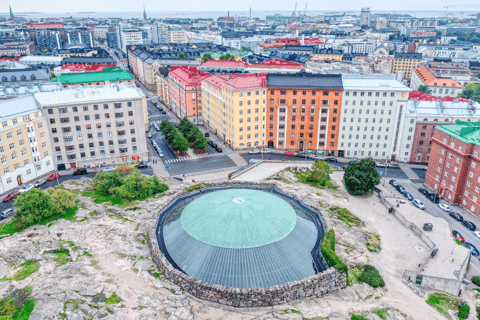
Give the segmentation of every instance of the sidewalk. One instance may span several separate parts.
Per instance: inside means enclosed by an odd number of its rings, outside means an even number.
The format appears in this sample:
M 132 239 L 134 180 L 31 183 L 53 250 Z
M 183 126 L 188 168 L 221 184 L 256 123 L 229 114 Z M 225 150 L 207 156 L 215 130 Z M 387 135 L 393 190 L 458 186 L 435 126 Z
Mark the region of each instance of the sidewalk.
M 415 179 L 419 180 L 420 179 L 416 173 L 411 169 L 411 165 L 405 163 L 401 163 L 400 165 L 400 169 L 406 174 L 409 179 Z

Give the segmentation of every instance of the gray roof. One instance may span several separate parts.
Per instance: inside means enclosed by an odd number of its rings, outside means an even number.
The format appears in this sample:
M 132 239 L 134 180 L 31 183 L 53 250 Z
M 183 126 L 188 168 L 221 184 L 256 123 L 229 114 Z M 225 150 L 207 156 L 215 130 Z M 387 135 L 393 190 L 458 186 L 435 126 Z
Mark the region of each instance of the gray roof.
M 0 69 L 0 85 L 15 83 L 23 83 L 35 81 L 37 82 L 39 81 L 50 82 L 50 78 L 48 74 L 43 69 L 31 68 L 25 68 L 23 69 Z
M 314 48 L 314 46 L 289 45 L 286 45 L 285 48 L 286 51 L 298 51 L 313 52 Z
M 4 121 L 4 120 L 23 115 L 29 114 L 33 112 L 37 112 L 40 108 L 37 103 L 33 95 L 26 95 L 26 96 L 0 101 L 0 121 Z
M 420 53 L 395 53 L 394 58 L 397 59 L 422 59 L 422 54 Z
M 342 78 L 341 75 L 333 75 L 315 74 L 303 72 L 292 74 L 267 74 L 267 88 L 282 88 L 315 89 L 323 89 L 342 90 L 343 88 Z

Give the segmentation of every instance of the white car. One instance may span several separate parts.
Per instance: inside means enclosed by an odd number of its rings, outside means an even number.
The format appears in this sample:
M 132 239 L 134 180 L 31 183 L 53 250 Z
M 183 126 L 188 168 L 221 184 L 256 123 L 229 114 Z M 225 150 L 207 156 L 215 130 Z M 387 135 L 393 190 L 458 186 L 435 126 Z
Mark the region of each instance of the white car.
M 116 169 L 116 167 L 112 166 L 110 167 L 108 167 L 102 170 L 104 172 L 108 172 L 115 171 Z
M 388 163 L 384 162 L 380 162 L 375 165 L 378 167 L 388 167 Z
M 438 205 L 442 210 L 446 212 L 450 212 L 450 209 L 448 205 L 442 204 L 438 204 Z
M 480 238 L 480 231 L 474 231 L 473 233 L 476 237 Z
M 46 180 L 40 179 L 42 180 L 38 180 L 33 183 L 34 187 L 36 188 L 46 183 Z
M 257 149 L 252 149 L 254 150 L 250 150 L 249 153 L 250 154 L 257 154 L 261 152 Z
M 414 199 L 413 202 L 413 204 L 417 207 L 422 210 L 426 209 L 425 208 L 424 204 L 419 200 L 418 199 Z
M 263 153 L 272 153 L 272 150 L 270 148 L 266 148 L 261 151 Z
M 24 193 L 34 188 L 34 185 L 32 184 L 28 184 L 30 185 L 27 185 L 23 187 L 19 190 L 20 193 Z
M 250 158 L 249 163 L 257 163 L 261 161 L 261 159 L 251 159 Z
M 324 161 L 324 157 L 320 156 L 314 156 L 310 159 Z

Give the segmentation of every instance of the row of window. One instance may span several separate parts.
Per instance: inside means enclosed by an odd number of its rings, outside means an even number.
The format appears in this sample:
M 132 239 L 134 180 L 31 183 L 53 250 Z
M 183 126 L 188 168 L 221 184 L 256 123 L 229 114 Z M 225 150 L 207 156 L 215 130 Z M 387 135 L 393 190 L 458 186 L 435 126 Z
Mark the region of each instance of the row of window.
M 369 118 L 365 118 L 363 119 L 365 123 L 369 123 Z M 376 119 L 378 118 L 372 118 L 371 120 L 372 123 L 376 123 Z M 362 122 L 362 118 L 357 118 L 357 122 L 359 123 Z M 383 123 L 383 118 L 379 118 L 379 123 Z M 354 122 L 354 117 L 350 118 L 350 122 Z M 347 122 L 347 118 L 344 117 L 343 120 L 343 122 Z M 390 118 L 387 118 L 387 119 L 386 123 L 390 123 Z
M 77 155 L 75 154 L 70 154 L 72 155 L 67 155 L 66 160 L 69 161 L 73 161 L 77 159 Z M 120 147 L 122 148 L 118 148 L 118 150 L 120 154 L 124 154 L 128 153 L 128 148 L 126 147 Z M 79 158 L 82 159 L 86 159 L 87 157 L 87 153 L 85 152 L 80 152 Z M 109 148 L 108 151 L 109 155 L 115 155 L 116 151 L 115 152 L 115 148 Z M 107 151 L 105 150 L 100 150 L 98 154 L 101 156 L 105 156 L 107 155 Z M 96 157 L 97 155 L 96 151 L 90 151 L 89 155 L 91 156 L 89 157 Z M 58 161 L 62 161 L 64 160 L 62 155 L 60 155 L 56 157 Z M 135 152 L 137 151 L 137 146 L 132 146 L 132 151 Z
M 285 122 L 286 118 L 285 116 L 279 116 L 278 121 L 281 122 Z M 320 117 L 320 122 L 325 122 L 328 120 L 327 117 Z M 292 123 L 296 121 L 296 116 L 292 116 L 291 119 Z M 301 116 L 300 119 L 301 123 L 305 121 L 305 116 Z M 309 117 L 309 122 L 314 122 L 315 118 L 312 116 L 313 117 Z M 337 122 L 337 117 L 332 117 L 332 122 Z M 272 121 L 274 121 L 274 116 L 270 116 L 269 120 Z
M 9 145 L 9 149 L 12 150 L 16 149 L 15 148 L 15 143 L 10 143 Z M 19 141 L 19 145 L 22 146 L 26 145 L 25 144 L 25 139 L 24 141 L 23 139 Z M 35 137 L 30 137 L 32 138 L 29 138 L 30 143 L 32 143 L 36 142 L 36 141 Z M 4 147 L 2 146 L 0 146 L 0 153 L 4 153 L 5 151 Z M 46 148 L 46 142 L 43 142 L 42 145 L 43 148 Z M 42 133 L 41 136 L 41 138 L 43 138 L 45 137 L 44 133 Z
M 344 106 L 348 106 L 349 105 L 349 101 L 347 100 L 344 101 Z M 386 106 L 386 101 L 381 101 L 381 106 Z M 356 105 L 356 100 L 352 100 L 352 101 L 351 105 L 354 106 Z M 374 101 L 374 106 L 378 106 L 379 105 L 379 101 Z M 364 105 L 364 101 L 362 100 L 360 100 L 359 103 L 360 106 Z M 366 105 L 368 106 L 372 105 L 371 102 L 372 101 L 367 101 Z M 392 101 L 390 101 L 389 104 L 391 106 L 393 106 L 394 102 Z
M 58 108 L 57 109 L 59 114 L 64 114 L 68 113 L 68 108 L 66 107 L 60 107 Z M 113 105 L 114 109 L 120 109 L 124 106 L 123 105 L 122 103 L 114 103 Z M 75 106 L 71 107 L 71 108 L 73 112 L 79 112 L 79 107 Z M 54 109 L 50 108 L 46 110 L 48 114 L 54 114 Z M 108 110 L 110 106 L 108 105 L 110 104 L 103 104 L 103 108 L 104 110 Z M 89 111 L 89 106 L 83 106 L 82 109 L 84 112 Z M 93 105 L 93 109 L 94 111 L 99 110 L 99 105 Z M 127 107 L 132 107 L 132 102 L 127 102 Z
M 353 91 L 351 95 L 352 96 L 367 96 L 371 97 L 373 96 L 378 97 L 382 96 L 383 97 L 387 97 L 388 93 L 389 92 L 375 92 L 375 94 L 374 96 L 374 92 L 362 92 L 364 91 L 359 92 Z M 345 91 L 344 94 L 346 96 L 350 96 L 350 92 L 349 91 Z M 390 96 L 393 97 L 395 96 L 395 92 L 390 92 Z
M 24 122 L 28 121 L 32 120 L 31 119 L 30 115 L 26 115 L 22 117 L 22 118 Z M 8 127 L 8 121 L 2 121 L 2 127 L 4 128 Z M 13 118 L 12 120 L 12 124 L 14 125 L 18 123 L 18 118 Z M 36 119 L 39 115 L 39 113 L 37 112 L 36 113 L 35 111 L 34 116 Z M 39 125 L 39 129 L 40 128 L 44 125 L 40 123 Z
M 20 164 L 18 163 L 17 162 L 14 166 L 14 168 L 15 170 L 20 168 Z M 10 172 L 10 170 L 8 167 L 4 169 L 4 174 L 6 174 Z M 30 168 L 26 170 L 26 175 L 30 175 L 32 173 Z M 6 181 L 7 185 L 8 184 L 12 182 L 12 178 L 7 178 Z M 36 169 L 37 171 L 41 170 L 41 165 L 36 165 Z M 28 165 L 30 161 L 26 160 L 24 161 L 24 165 Z M 46 166 L 50 166 L 51 161 L 47 161 L 46 164 Z M 38 157 L 38 160 L 34 158 L 35 163 L 36 162 L 41 160 Z
M 321 100 L 321 105 L 324 106 L 329 106 L 330 103 L 329 100 Z M 279 99 L 279 105 L 287 105 L 287 99 Z M 306 99 L 302 99 L 301 101 L 301 105 L 305 105 L 307 104 L 307 100 Z M 293 105 L 297 105 L 297 99 L 293 99 L 292 102 Z M 316 100 L 312 99 L 311 101 L 311 105 L 315 105 L 316 104 Z M 275 99 L 270 99 L 270 104 L 275 104 Z M 334 105 L 339 105 L 339 101 L 338 100 L 334 100 Z
M 353 151 L 351 154 L 351 151 L 347 151 L 346 154 L 348 156 L 352 155 L 353 153 L 353 156 L 362 155 L 360 156 L 365 156 L 365 151 Z M 367 156 L 373 156 L 373 155 L 372 151 L 368 151 L 367 154 Z M 379 156 L 379 152 L 377 151 L 375 151 L 374 156 L 377 157 Z M 384 157 L 386 156 L 386 152 L 382 152 L 382 157 Z
M 367 115 L 370 114 L 370 109 L 362 109 L 358 109 L 358 114 L 362 114 L 364 110 Z M 344 108 L 344 114 L 347 114 L 349 110 L 351 114 L 355 114 L 356 110 L 355 112 L 356 109 L 347 109 Z M 385 110 L 380 110 L 380 114 L 382 115 L 385 114 Z M 375 109 L 373 109 L 373 113 L 374 115 L 377 114 L 377 110 Z M 392 114 L 392 110 L 388 110 L 388 115 L 390 115 Z M 412 120 L 414 120 L 413 118 Z M 412 121 L 411 123 L 413 123 Z
M 62 127 L 62 132 L 65 133 L 72 132 L 72 127 Z M 115 123 L 116 127 L 121 127 L 125 126 L 125 122 L 123 121 L 119 121 Z M 84 127 L 88 130 L 90 130 L 92 129 L 92 125 L 88 124 Z M 101 123 L 97 123 L 96 126 L 97 129 L 102 129 L 102 125 Z M 51 132 L 54 133 L 58 133 L 58 132 L 57 128 L 51 128 Z M 109 122 L 104 125 L 108 128 L 112 127 L 112 124 Z M 82 127 L 80 126 L 76 126 L 76 131 L 81 131 L 82 129 Z M 134 125 L 134 120 L 130 120 L 129 123 L 130 125 Z
M 66 146 L 65 149 L 66 152 L 70 152 L 75 151 L 75 146 L 71 145 L 73 146 Z M 125 145 L 127 144 L 127 140 L 125 139 L 119 139 L 118 141 L 118 145 Z M 86 146 L 82 143 L 78 145 L 78 149 L 80 150 L 84 150 Z M 104 142 L 99 140 L 98 145 L 100 148 L 104 148 L 105 146 Z M 91 141 L 88 145 L 90 149 L 95 148 L 95 143 Z M 61 152 L 61 148 L 57 146 L 56 148 L 55 146 L 55 150 L 56 154 Z M 108 142 L 108 146 L 114 146 L 114 142 L 113 140 L 109 140 Z M 132 144 L 136 144 L 136 138 L 131 138 L 131 140 Z
M 73 141 L 73 136 L 65 136 L 63 137 L 65 142 L 69 142 Z M 127 135 L 125 130 L 120 130 L 122 131 L 117 131 L 117 136 L 123 136 Z M 84 135 L 81 134 L 77 135 L 77 140 L 81 141 L 83 140 L 83 136 Z M 103 132 L 98 132 L 97 135 L 98 138 L 102 138 L 104 137 Z M 93 139 L 94 138 L 93 134 L 89 133 L 91 134 L 87 134 L 87 138 L 89 139 Z M 111 131 L 107 131 L 107 136 L 111 137 L 113 136 L 113 132 Z M 53 139 L 54 143 L 58 143 L 59 142 L 59 138 L 58 137 L 54 137 Z M 135 134 L 135 129 L 130 129 L 130 134 Z
M 278 143 L 279 146 L 283 146 L 285 145 L 285 141 L 283 140 L 279 140 Z M 319 141 L 319 147 L 325 147 L 325 142 L 321 141 L 320 143 Z M 313 146 L 313 142 L 312 141 L 308 141 L 307 143 L 309 147 L 311 147 Z M 295 145 L 295 141 L 293 140 L 291 140 L 290 143 L 291 146 L 293 146 Z M 335 143 L 333 142 L 331 142 L 330 145 L 330 147 L 335 147 Z
M 320 91 L 322 92 L 322 96 L 329 96 L 330 92 L 328 91 Z M 280 95 L 286 95 L 288 91 L 284 90 L 280 90 Z M 295 95 L 299 94 L 299 91 L 295 90 L 292 91 L 293 95 Z M 310 93 L 314 96 L 316 96 L 317 92 L 317 91 L 314 90 Z M 302 90 L 304 91 L 301 91 L 302 95 L 307 95 L 307 91 L 306 90 Z M 273 95 L 275 95 L 275 90 L 271 90 L 270 94 Z M 335 96 L 339 96 L 339 91 L 334 92 Z
M 68 123 L 70 122 L 70 118 L 68 117 L 64 118 L 60 118 L 60 123 Z M 124 117 L 124 113 L 122 112 L 117 112 L 119 113 L 115 113 L 114 116 L 116 118 L 120 118 Z M 101 118 L 99 113 L 94 115 L 95 120 L 99 120 Z M 87 121 L 91 120 L 90 119 L 90 115 L 84 115 L 84 119 Z M 109 113 L 105 113 L 104 116 L 105 119 L 110 119 L 110 115 Z M 74 121 L 76 122 L 80 121 L 80 117 L 78 116 L 74 116 Z M 49 119 L 51 124 L 55 124 L 57 120 L 53 119 Z M 128 114 L 128 116 L 134 116 L 133 111 L 129 111 Z

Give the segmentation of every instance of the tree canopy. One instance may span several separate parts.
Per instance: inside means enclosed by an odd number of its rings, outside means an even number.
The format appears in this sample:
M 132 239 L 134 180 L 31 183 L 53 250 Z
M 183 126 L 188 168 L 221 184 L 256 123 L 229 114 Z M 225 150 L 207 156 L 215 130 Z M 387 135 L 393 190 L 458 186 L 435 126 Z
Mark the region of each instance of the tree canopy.
M 362 195 L 366 192 L 374 192 L 374 187 L 380 183 L 380 177 L 376 169 L 376 165 L 374 161 L 370 158 L 366 158 L 351 164 L 346 168 L 344 176 L 344 183 L 347 190 L 350 194 L 355 195 Z
M 480 103 L 480 84 L 469 83 L 464 89 L 458 96 L 458 97 L 473 100 Z
M 420 85 L 417 89 L 417 91 L 422 92 L 428 94 L 432 93 L 431 92 L 431 90 L 428 86 L 424 85 Z
M 14 204 L 15 209 L 17 217 L 18 217 L 23 225 L 27 226 L 35 224 L 41 221 L 45 218 L 49 217 L 55 214 L 55 206 L 53 201 L 51 197 L 46 193 L 42 190 L 37 189 L 33 189 L 20 195 L 15 199 Z
M 210 53 L 207 53 L 203 55 L 202 60 L 205 62 L 210 60 L 214 60 L 214 59 Z

